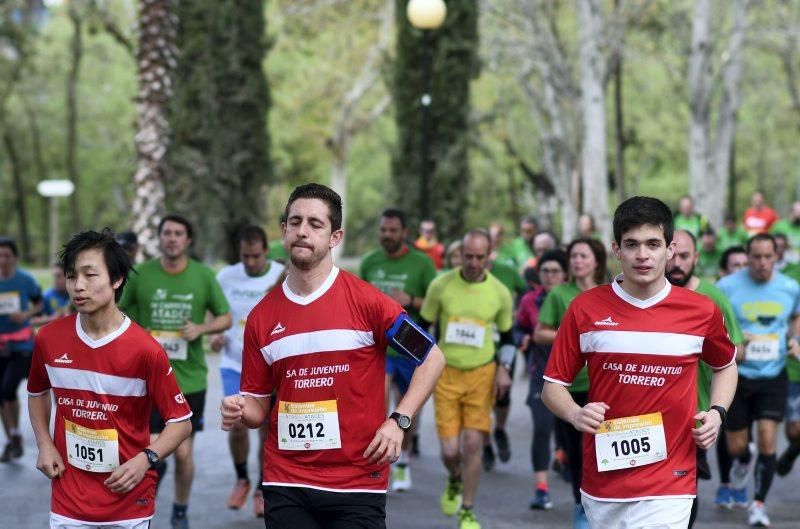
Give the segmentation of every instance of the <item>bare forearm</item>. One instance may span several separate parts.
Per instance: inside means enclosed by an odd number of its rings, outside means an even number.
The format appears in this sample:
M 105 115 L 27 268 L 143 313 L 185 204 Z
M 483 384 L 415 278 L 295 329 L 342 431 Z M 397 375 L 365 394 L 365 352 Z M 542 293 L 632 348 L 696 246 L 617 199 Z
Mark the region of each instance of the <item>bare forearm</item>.
M 28 397 L 28 403 L 29 415 L 33 431 L 38 445 L 40 446 L 44 443 L 53 443 L 49 428 L 51 407 L 51 404 L 50 391 L 41 395 Z
M 711 405 L 720 405 L 727 409 L 729 408 L 735 393 L 738 380 L 738 371 L 735 364 L 732 364 L 723 369 L 716 371 L 712 374 L 710 398 Z
M 191 435 L 192 429 L 190 420 L 187 419 L 179 422 L 171 422 L 166 424 L 163 430 L 148 448 L 154 451 L 162 459 L 172 454 L 183 441 Z
M 212 334 L 222 332 L 228 329 L 232 326 L 232 317 L 230 313 L 226 313 L 215 317 L 207 322 L 201 325 L 202 330 L 201 334 Z
M 269 407 L 270 397 L 260 398 L 254 397 L 250 395 L 245 395 L 245 405 L 243 411 L 241 422 L 250 429 L 256 429 L 262 426 L 267 419 Z
M 557 330 L 544 326 L 540 324 L 535 328 L 533 335 L 533 340 L 535 344 L 540 345 L 551 345 L 554 343 L 557 332 Z
M 575 401 L 565 386 L 553 382 L 545 381 L 544 387 L 542 393 L 542 400 L 547 407 L 554 414 L 563 420 L 574 425 L 574 417 L 580 412 L 581 408 Z
M 408 390 L 400 402 L 397 407 L 397 411 L 402 414 L 412 417 L 416 414 L 431 394 L 445 365 L 444 356 L 438 346 L 434 346 L 422 364 L 416 368 L 411 380 Z

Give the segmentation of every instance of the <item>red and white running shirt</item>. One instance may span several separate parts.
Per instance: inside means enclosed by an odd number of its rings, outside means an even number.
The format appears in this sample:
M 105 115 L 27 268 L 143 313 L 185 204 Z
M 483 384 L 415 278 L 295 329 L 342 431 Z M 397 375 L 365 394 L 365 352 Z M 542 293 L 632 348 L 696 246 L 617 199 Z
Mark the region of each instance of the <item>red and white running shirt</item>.
M 702 359 L 717 371 L 735 361 L 735 347 L 729 339 L 720 311 L 710 299 L 686 289 L 672 286 L 665 279 L 665 288 L 649 300 L 640 300 L 627 294 L 617 282 L 594 288 L 581 294 L 571 303 L 559 328 L 544 377 L 547 381 L 569 385 L 584 364 L 588 364 L 590 382 L 589 402 L 604 402 L 611 407 L 605 414 L 606 420 L 661 412 L 667 451 L 666 459 L 649 465 L 599 472 L 595 449 L 595 435 L 583 434 L 583 471 L 582 492 L 593 499 L 604 501 L 630 501 L 665 498 L 693 498 L 696 493 L 696 448 L 690 430 L 695 427 L 697 371 L 698 359 Z
M 156 472 L 150 469 L 135 489 L 123 495 L 110 491 L 104 484 L 114 467 L 135 456 L 150 444 L 149 420 L 153 404 L 168 422 L 187 420 L 192 413 L 179 388 L 165 352 L 150 334 L 126 317 L 118 330 L 98 340 L 91 339 L 81 328 L 77 314 L 47 324 L 37 333 L 27 389 L 30 395 L 37 396 L 52 390 L 55 403 L 55 427 L 53 439 L 66 467 L 63 477 L 52 480 L 52 514 L 88 524 L 113 523 L 152 518 L 155 508 Z
M 372 464 L 362 456 L 379 427 L 386 419 L 384 380 L 387 340 L 385 333 L 403 311 L 399 305 L 369 284 L 335 267 L 323 285 L 308 297 L 300 297 L 292 293 L 284 281 L 282 288 L 274 288 L 251 312 L 246 323 L 241 388 L 242 394 L 263 397 L 277 392 L 269 421 L 269 432 L 265 447 L 263 475 L 265 485 L 295 486 L 342 492 L 385 492 L 388 485 L 388 466 Z

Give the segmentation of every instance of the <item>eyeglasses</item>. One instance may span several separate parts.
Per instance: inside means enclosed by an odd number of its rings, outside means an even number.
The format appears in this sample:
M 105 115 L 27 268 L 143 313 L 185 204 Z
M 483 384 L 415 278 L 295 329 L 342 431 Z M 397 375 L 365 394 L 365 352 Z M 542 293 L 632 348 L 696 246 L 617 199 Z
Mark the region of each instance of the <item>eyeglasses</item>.
M 563 273 L 563 270 L 559 268 L 543 268 L 539 270 L 540 275 L 541 274 L 552 274 Z

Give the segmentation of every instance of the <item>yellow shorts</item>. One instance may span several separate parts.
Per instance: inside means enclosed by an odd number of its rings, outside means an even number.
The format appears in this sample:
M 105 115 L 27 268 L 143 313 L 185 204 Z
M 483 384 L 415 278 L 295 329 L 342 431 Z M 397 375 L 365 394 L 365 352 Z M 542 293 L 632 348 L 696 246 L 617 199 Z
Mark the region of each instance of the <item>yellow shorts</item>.
M 494 401 L 494 386 L 496 370 L 496 365 L 493 361 L 482 366 L 469 370 L 464 370 L 449 366 L 445 366 L 436 386 L 434 394 L 436 428 L 441 439 L 458 437 L 464 427 L 486 432 L 490 432 L 491 420 L 491 411 Z

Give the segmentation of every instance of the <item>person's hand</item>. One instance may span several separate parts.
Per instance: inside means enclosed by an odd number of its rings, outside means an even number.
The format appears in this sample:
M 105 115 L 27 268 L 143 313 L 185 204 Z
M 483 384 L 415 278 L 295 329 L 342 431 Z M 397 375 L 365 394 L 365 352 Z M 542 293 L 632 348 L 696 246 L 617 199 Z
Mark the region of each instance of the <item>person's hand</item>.
M 203 334 L 202 330 L 202 326 L 195 324 L 188 319 L 186 319 L 184 325 L 181 329 L 181 334 L 184 339 L 190 342 L 198 338 Z
M 384 465 L 391 462 L 395 462 L 399 457 L 401 452 L 401 446 L 404 436 L 404 432 L 394 419 L 387 419 L 379 428 L 376 432 L 375 436 L 364 453 L 363 457 L 373 463 Z
M 529 347 L 531 343 L 532 338 L 530 334 L 525 334 L 522 338 L 519 348 L 521 351 L 526 352 Z
M 800 343 L 796 337 L 793 337 L 788 340 L 788 354 L 796 358 L 800 359 Z
M 391 291 L 388 295 L 394 300 L 402 307 L 408 307 L 411 301 L 411 296 L 399 289 L 396 288 L 391 290 Z
M 587 404 L 576 412 L 569 422 L 579 431 L 586 433 L 594 434 L 605 418 L 605 414 L 610 408 L 605 402 L 592 402 Z
M 510 373 L 504 366 L 500 365 L 496 371 L 495 382 L 494 386 L 496 399 L 502 398 L 510 389 L 512 385 L 512 381 Z
M 243 416 L 245 404 L 245 398 L 240 395 L 232 395 L 222 399 L 220 408 L 222 420 L 222 430 L 229 431 L 233 426 L 241 421 Z
M 215 352 L 219 352 L 223 348 L 227 341 L 227 337 L 224 334 L 220 333 L 219 334 L 215 334 L 210 337 L 210 345 L 211 349 Z
M 50 479 L 59 478 L 63 475 L 66 469 L 61 456 L 54 444 L 51 442 L 43 446 L 40 446 L 36 466 L 37 469 Z
M 104 485 L 113 492 L 120 494 L 125 494 L 131 491 L 140 483 L 149 467 L 149 461 L 146 455 L 141 452 L 120 466 L 104 481 Z
M 16 325 L 21 325 L 29 318 L 29 314 L 26 312 L 15 312 L 8 315 L 11 322 Z
M 705 450 L 709 449 L 716 442 L 722 422 L 721 414 L 715 410 L 710 410 L 700 412 L 693 417 L 694 421 L 699 421 L 703 424 L 698 428 L 692 428 L 692 436 L 697 446 Z

